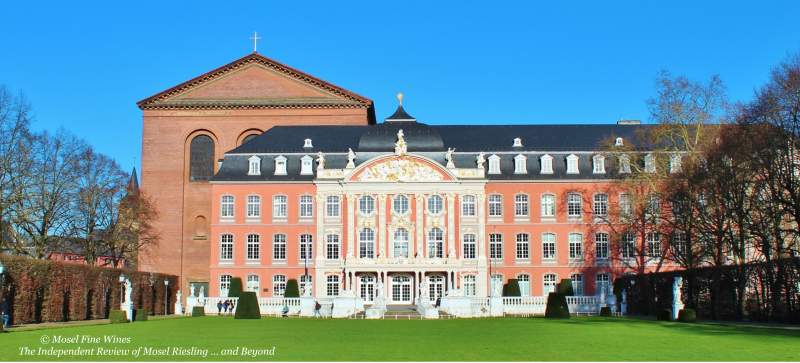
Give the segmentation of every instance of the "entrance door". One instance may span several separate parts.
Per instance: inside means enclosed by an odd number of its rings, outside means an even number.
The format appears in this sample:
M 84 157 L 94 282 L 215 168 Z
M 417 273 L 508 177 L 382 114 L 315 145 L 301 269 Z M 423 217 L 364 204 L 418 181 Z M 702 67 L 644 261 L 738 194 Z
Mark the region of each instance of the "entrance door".
M 440 275 L 429 275 L 428 278 L 429 290 L 429 294 L 431 301 L 435 302 L 437 298 L 441 298 L 443 296 L 444 286 L 444 277 Z
M 392 285 L 391 289 L 392 293 L 392 299 L 393 303 L 404 304 L 411 304 L 411 289 L 412 285 L 411 281 L 411 277 L 406 275 L 397 275 L 392 277 Z
M 361 299 L 366 303 L 371 303 L 374 301 L 375 293 L 375 287 L 376 277 L 373 275 L 360 275 L 359 287 L 360 295 Z

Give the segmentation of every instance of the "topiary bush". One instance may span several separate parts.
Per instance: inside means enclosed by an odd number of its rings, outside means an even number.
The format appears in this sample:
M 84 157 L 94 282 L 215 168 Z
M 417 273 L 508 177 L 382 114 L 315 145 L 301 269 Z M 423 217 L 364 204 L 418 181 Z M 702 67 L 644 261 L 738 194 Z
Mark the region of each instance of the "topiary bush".
M 599 316 L 607 317 L 611 317 L 612 315 L 612 313 L 610 307 L 606 307 L 603 307 L 600 309 Z
M 122 310 L 111 310 L 109 314 L 109 319 L 111 324 L 122 323 L 127 323 L 129 322 L 127 318 L 126 312 Z
M 149 313 L 148 309 L 137 309 L 135 310 L 134 311 L 134 321 L 147 321 L 149 317 Z
M 672 319 L 672 311 L 669 309 L 660 309 L 657 315 L 657 320 L 664 321 L 671 321 Z
M 299 293 L 299 288 L 298 283 L 296 279 L 289 279 L 287 282 L 286 288 L 284 293 L 284 297 L 289 298 L 296 298 L 300 296 Z
M 566 298 L 563 294 L 553 292 L 548 295 L 545 317 L 546 318 L 566 319 L 570 318 L 570 315 L 567 303 Z
M 518 281 L 517 279 L 509 279 L 507 283 L 503 286 L 503 296 L 507 296 L 512 297 L 521 296 L 521 292 Z
M 696 311 L 693 309 L 683 309 L 679 311 L 678 317 L 678 321 L 683 322 L 689 323 L 693 323 L 696 322 Z
M 241 278 L 237 277 L 233 277 L 231 280 L 229 289 L 228 293 L 228 297 L 239 297 L 243 290 L 243 287 Z
M 200 306 L 194 306 L 192 309 L 191 317 L 200 317 L 205 316 L 204 307 Z
M 258 301 L 255 292 L 247 291 L 240 294 L 235 313 L 234 318 L 237 319 L 260 319 L 261 316 Z
M 557 292 L 564 295 L 565 296 L 574 296 L 574 290 L 572 284 L 571 279 L 562 279 L 558 285 L 557 290 Z

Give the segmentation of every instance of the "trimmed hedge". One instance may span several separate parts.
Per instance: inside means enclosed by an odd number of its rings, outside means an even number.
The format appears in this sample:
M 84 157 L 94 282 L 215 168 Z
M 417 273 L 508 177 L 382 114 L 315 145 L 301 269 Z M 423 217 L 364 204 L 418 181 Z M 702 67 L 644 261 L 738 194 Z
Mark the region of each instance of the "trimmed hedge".
M 507 283 L 503 286 L 503 296 L 515 297 L 520 296 L 521 296 L 521 292 L 518 281 L 517 279 L 509 279 Z
M 289 298 L 295 298 L 300 297 L 298 283 L 296 279 L 289 279 L 287 282 L 286 288 L 284 293 L 284 297 Z
M 261 316 L 258 301 L 255 292 L 249 291 L 242 293 L 239 297 L 234 317 L 236 319 L 260 319 Z
M 566 299 L 566 298 L 563 294 L 552 292 L 548 296 L 545 317 L 546 318 L 566 319 L 570 318 L 570 315 Z
M 109 315 L 109 319 L 111 324 L 122 323 L 127 323 L 129 322 L 126 315 L 126 312 L 122 310 L 111 310 Z
M 191 317 L 200 317 L 205 316 L 204 309 L 204 307 L 200 306 L 194 306 L 192 309 Z
M 165 297 L 164 280 L 169 281 L 170 290 L 169 294 L 174 294 L 173 287 L 179 286 L 177 276 L 122 269 L 99 267 L 43 260 L 0 254 L 0 260 L 6 266 L 5 285 L 10 313 L 10 324 L 16 325 L 49 322 L 73 321 L 110 318 L 110 310 L 119 308 L 122 293 L 119 277 L 122 273 L 129 278 L 133 286 L 133 305 L 138 308 L 151 307 L 156 314 L 163 314 Z
M 137 309 L 135 310 L 134 311 L 134 321 L 147 321 L 149 316 L 149 312 L 148 309 Z
M 683 309 L 679 311 L 678 317 L 678 321 L 683 322 L 689 323 L 693 323 L 696 322 L 696 311 L 693 309 Z
M 664 321 L 671 321 L 672 319 L 672 311 L 669 309 L 663 309 L 659 311 L 657 315 L 657 320 Z
M 607 307 L 602 307 L 599 312 L 599 316 L 606 317 L 611 317 L 612 315 L 612 313 L 610 307 L 609 307 L 605 306 Z
M 243 290 L 242 279 L 239 277 L 232 277 L 228 293 L 228 297 L 239 297 Z
M 558 285 L 557 290 L 557 292 L 564 295 L 565 296 L 572 296 L 574 295 L 574 291 L 571 279 L 562 279 Z

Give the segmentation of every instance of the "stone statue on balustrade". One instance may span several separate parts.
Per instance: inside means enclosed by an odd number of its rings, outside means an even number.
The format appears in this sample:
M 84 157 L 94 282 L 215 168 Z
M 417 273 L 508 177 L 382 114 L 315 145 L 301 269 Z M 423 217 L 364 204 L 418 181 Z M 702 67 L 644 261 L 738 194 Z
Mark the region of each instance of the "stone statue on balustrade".
M 124 285 L 125 285 L 125 298 L 124 303 L 127 304 L 131 304 L 133 300 L 132 297 L 133 289 L 132 284 L 130 280 L 126 278 Z

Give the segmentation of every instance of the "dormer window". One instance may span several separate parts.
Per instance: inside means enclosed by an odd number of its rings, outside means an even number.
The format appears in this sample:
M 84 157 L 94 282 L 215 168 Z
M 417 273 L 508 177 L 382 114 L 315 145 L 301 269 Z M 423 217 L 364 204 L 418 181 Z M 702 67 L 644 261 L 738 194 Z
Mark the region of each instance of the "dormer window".
M 543 174 L 553 174 L 552 161 L 553 160 L 552 156 L 546 154 L 541 157 L 540 162 L 541 160 L 541 168 L 540 173 Z
M 514 160 L 515 168 L 514 173 L 517 174 L 527 174 L 526 158 L 527 157 L 521 154 L 520 154 L 516 156 L 515 155 Z
M 677 154 L 672 154 L 670 158 L 670 173 L 677 173 L 681 171 L 682 165 L 682 159 L 681 155 L 676 153 Z
M 656 171 L 656 163 L 655 156 L 652 154 L 646 154 L 644 158 L 644 164 L 645 172 L 651 173 L 655 173 Z
M 275 158 L 275 168 L 274 175 L 287 175 L 287 161 L 286 157 L 283 156 L 279 156 Z
M 593 173 L 596 174 L 605 174 L 605 157 L 602 155 L 595 155 L 593 158 Z
M 579 170 L 578 165 L 579 158 L 577 155 L 571 154 L 570 155 L 566 157 L 567 165 L 567 174 L 579 174 Z
M 313 169 L 312 167 L 313 163 L 313 159 L 310 155 L 306 155 L 301 158 L 301 169 L 300 174 L 303 175 L 312 175 L 313 173 Z
M 261 167 L 261 158 L 257 156 L 253 155 L 255 156 L 251 156 L 248 160 L 249 162 L 249 166 L 248 175 L 260 175 Z
M 619 147 L 624 146 L 623 138 L 621 137 L 617 137 L 615 140 L 615 146 Z
M 524 146 L 522 144 L 521 138 L 514 138 L 512 147 L 520 147 Z
M 619 161 L 620 165 L 619 168 L 619 173 L 624 174 L 631 173 L 630 160 L 629 156 L 624 154 L 619 156 Z
M 492 154 L 488 159 L 489 164 L 489 168 L 488 173 L 491 174 L 501 174 L 500 167 L 500 157 L 495 154 Z
M 304 141 L 304 143 L 303 147 L 306 148 L 313 148 L 312 139 L 308 138 L 307 137 Z

